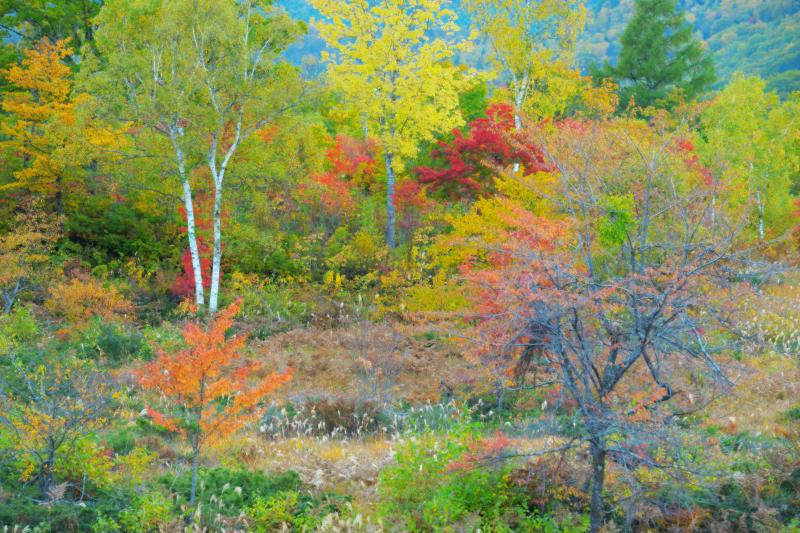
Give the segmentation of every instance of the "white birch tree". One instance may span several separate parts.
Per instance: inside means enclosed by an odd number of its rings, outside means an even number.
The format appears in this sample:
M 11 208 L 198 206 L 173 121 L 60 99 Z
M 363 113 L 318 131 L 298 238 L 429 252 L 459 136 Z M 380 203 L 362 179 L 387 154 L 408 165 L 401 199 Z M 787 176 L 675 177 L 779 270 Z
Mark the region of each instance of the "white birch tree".
M 294 22 L 268 0 L 113 0 L 106 3 L 97 18 L 96 45 L 100 56 L 88 82 L 106 85 L 100 93 L 114 106 L 114 111 L 142 130 L 134 135 L 140 147 L 168 161 L 179 181 L 186 216 L 188 242 L 192 260 L 196 305 L 206 305 L 197 234 L 192 174 L 203 166 L 209 170 L 213 187 L 213 236 L 211 281 L 207 302 L 209 312 L 214 314 L 219 304 L 223 241 L 223 195 L 225 180 L 242 145 L 254 132 L 269 125 L 299 100 L 302 90 L 298 71 L 281 60 L 281 54 L 303 31 L 302 25 Z

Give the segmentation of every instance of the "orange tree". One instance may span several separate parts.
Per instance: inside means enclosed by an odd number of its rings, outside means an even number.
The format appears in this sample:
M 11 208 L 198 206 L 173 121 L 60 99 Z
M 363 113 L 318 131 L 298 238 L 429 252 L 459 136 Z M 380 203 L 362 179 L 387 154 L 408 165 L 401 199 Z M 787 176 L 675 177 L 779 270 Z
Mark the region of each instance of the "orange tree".
M 148 407 L 148 413 L 154 422 L 185 437 L 192 449 L 192 479 L 190 505 L 195 505 L 198 463 L 203 445 L 233 432 L 260 415 L 264 410 L 258 406 L 266 396 L 291 378 L 291 371 L 270 374 L 257 381 L 254 377 L 261 372 L 261 366 L 242 357 L 240 351 L 246 340 L 245 336 L 225 337 L 241 305 L 237 302 L 217 315 L 206 327 L 190 322 L 184 328 L 182 333 L 186 348 L 174 354 L 161 352 L 155 360 L 145 366 L 138 376 L 143 389 L 159 391 L 168 410 L 164 412 Z
M 570 121 L 536 134 L 555 171 L 554 194 L 540 201 L 550 203 L 551 219 L 507 211 L 503 240 L 491 242 L 468 260 L 464 268 L 474 295 L 480 352 L 516 369 L 518 375 L 533 374 L 539 383 L 548 383 L 562 408 L 550 412 L 572 419 L 565 430 L 574 446 L 587 443 L 592 461 L 587 486 L 591 488 L 590 531 L 599 531 L 606 514 L 603 492 L 607 459 L 634 471 L 638 464 L 684 475 L 692 469 L 681 456 L 675 421 L 705 392 L 698 387 L 725 380 L 717 356 L 737 339 L 735 310 L 719 302 L 736 298 L 722 293 L 748 289 L 742 281 L 748 245 L 740 237 L 748 213 L 727 217 L 713 213 L 714 197 L 722 193 L 682 156 L 681 139 L 688 134 L 682 126 L 663 119 L 649 121 L 621 119 L 594 122 Z

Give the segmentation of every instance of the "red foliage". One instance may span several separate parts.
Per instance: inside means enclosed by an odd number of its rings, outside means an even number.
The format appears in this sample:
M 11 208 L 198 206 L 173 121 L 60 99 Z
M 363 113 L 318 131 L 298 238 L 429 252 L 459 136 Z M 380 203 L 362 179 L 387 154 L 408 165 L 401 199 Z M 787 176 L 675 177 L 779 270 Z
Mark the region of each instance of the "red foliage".
M 527 173 L 551 170 L 540 149 L 536 146 L 524 141 L 514 130 L 513 110 L 510 105 L 496 104 L 488 108 L 486 117 L 473 120 L 467 127 L 466 134 L 458 130 L 453 131 L 454 139 L 449 142 L 440 141 L 432 153 L 433 157 L 440 162 L 440 166 L 416 168 L 416 173 L 420 182 L 441 190 L 455 198 L 479 196 L 490 193 L 492 177 L 496 174 L 496 168 L 501 168 L 520 163 Z
M 394 201 L 398 216 L 398 224 L 400 229 L 406 231 L 411 232 L 419 226 L 421 219 L 434 207 L 434 202 L 426 195 L 424 187 L 418 182 L 412 179 L 402 179 L 396 183 Z
M 377 165 L 375 157 L 376 145 L 374 141 L 370 140 L 363 141 L 342 135 L 338 135 L 334 147 L 329 150 L 326 155 L 327 159 L 331 165 L 331 172 L 335 175 L 356 178 L 362 176 L 375 176 Z
M 209 234 L 212 228 L 212 223 L 206 212 L 211 211 L 211 200 L 205 196 L 199 196 L 194 203 L 195 231 L 200 260 L 203 285 L 205 290 L 209 290 L 211 283 L 211 266 L 212 260 L 211 251 L 204 241 L 203 234 Z M 173 296 L 181 298 L 193 297 L 195 290 L 194 275 L 190 250 L 187 246 L 181 258 L 182 272 L 177 276 L 170 289 Z M 185 209 L 182 205 L 179 210 L 185 223 L 187 218 Z M 180 229 L 182 233 L 187 233 L 186 225 Z
M 373 180 L 378 168 L 375 156 L 376 146 L 372 140 L 363 141 L 342 135 L 338 135 L 334 146 L 327 152 L 326 157 L 329 164 L 330 170 L 325 173 L 311 177 L 312 187 L 304 186 L 301 191 L 305 202 L 313 207 L 319 207 L 328 214 L 334 215 L 345 213 L 356 207 L 352 192 L 360 183 Z
M 467 470 L 480 466 L 481 463 L 500 457 L 511 445 L 511 440 L 504 434 L 498 430 L 492 438 L 484 438 L 468 446 L 467 450 L 460 460 L 452 462 L 447 467 L 448 471 Z
M 480 324 L 470 357 L 499 377 L 515 375 L 524 370 L 525 362 L 518 347 L 525 345 L 528 340 L 527 336 L 519 336 L 514 320 L 532 301 L 549 299 L 556 301 L 563 297 L 563 293 L 555 288 L 551 268 L 553 259 L 559 258 L 569 265 L 568 248 L 563 245 L 568 242 L 569 228 L 565 222 L 537 216 L 523 207 L 509 202 L 499 214 L 502 224 L 495 229 L 499 243 L 483 258 L 468 261 L 461 266 L 461 273 L 470 288 L 465 292 L 473 302 L 472 312 L 467 318 Z M 538 287 L 537 293 L 532 296 L 527 287 Z M 515 338 L 512 349 L 507 349 L 510 338 Z
M 317 203 L 327 214 L 334 214 L 347 212 L 355 207 L 355 201 L 352 195 L 352 183 L 344 180 L 329 172 L 312 177 L 314 184 L 318 186 L 314 200 L 310 203 Z
M 573 133 L 579 136 L 581 136 L 586 133 L 589 129 L 586 121 L 572 118 L 567 118 L 562 120 L 556 121 L 555 124 L 559 130 L 566 132 Z
M 714 183 L 713 175 L 710 169 L 701 163 L 698 156 L 694 144 L 688 139 L 682 138 L 677 140 L 676 145 L 677 150 L 689 170 L 697 173 L 700 177 L 704 185 L 711 187 Z

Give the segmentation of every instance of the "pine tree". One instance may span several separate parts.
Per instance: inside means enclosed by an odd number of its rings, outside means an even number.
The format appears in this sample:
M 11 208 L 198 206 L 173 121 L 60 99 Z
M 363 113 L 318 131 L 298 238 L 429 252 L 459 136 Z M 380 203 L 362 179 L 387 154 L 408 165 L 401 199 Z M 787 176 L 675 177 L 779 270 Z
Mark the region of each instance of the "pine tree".
M 616 66 L 606 65 L 595 74 L 600 78 L 614 78 L 620 85 L 620 105 L 628 106 L 632 99 L 637 106 L 665 105 L 669 96 L 677 90 L 687 98 L 694 98 L 710 86 L 716 79 L 715 69 L 712 58 L 704 52 L 702 43 L 693 36 L 692 27 L 685 19 L 682 12 L 677 11 L 675 0 L 637 0 L 634 14 L 621 39 L 621 52 Z

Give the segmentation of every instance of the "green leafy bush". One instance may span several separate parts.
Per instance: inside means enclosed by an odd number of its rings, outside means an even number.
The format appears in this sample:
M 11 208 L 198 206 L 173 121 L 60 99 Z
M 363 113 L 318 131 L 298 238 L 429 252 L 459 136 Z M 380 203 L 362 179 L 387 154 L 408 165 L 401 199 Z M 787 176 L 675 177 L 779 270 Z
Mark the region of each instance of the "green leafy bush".
M 221 467 L 201 468 L 198 473 L 198 501 L 200 505 L 209 506 L 213 497 L 214 503 L 213 507 L 221 514 L 229 516 L 236 516 L 244 509 L 251 506 L 260 498 L 270 498 L 278 493 L 290 491 L 301 491 L 302 484 L 298 474 L 293 471 L 270 475 L 258 471 L 238 470 Z M 191 488 L 191 472 L 187 471 L 176 478 L 165 476 L 161 478 L 162 484 L 178 494 L 180 501 L 188 501 Z
M 148 533 L 154 531 L 159 531 L 160 526 L 164 526 L 175 520 L 174 507 L 171 500 L 161 492 L 155 491 L 150 491 L 134 498 L 131 507 L 120 513 L 119 522 L 127 533 Z
M 528 531 L 586 531 L 589 525 L 584 518 L 574 519 L 568 517 L 563 523 L 528 508 L 529 495 L 509 480 L 510 467 L 490 468 L 456 469 L 451 467 L 481 438 L 480 426 L 473 424 L 461 424 L 445 434 L 428 432 L 408 438 L 396 448 L 395 463 L 382 471 L 379 480 L 379 514 L 384 519 L 400 525 L 406 531 L 489 531 L 493 532 Z
M 76 350 L 78 356 L 85 359 L 105 360 L 109 364 L 116 367 L 137 358 L 150 359 L 153 354 L 151 346 L 147 343 L 143 334 L 128 326 L 115 322 L 106 321 L 96 317 L 77 343 Z
M 40 335 L 40 329 L 35 319 L 30 312 L 29 308 L 21 306 L 15 306 L 9 314 L 0 315 L 0 353 L 5 352 L 22 344 L 34 341 Z
M 259 533 L 265 532 L 278 531 L 285 527 L 291 530 L 306 531 L 313 530 L 318 523 L 318 518 L 312 514 L 313 502 L 307 497 L 296 491 L 282 491 L 269 498 L 258 496 L 250 507 L 244 511 L 248 518 L 249 530 Z

